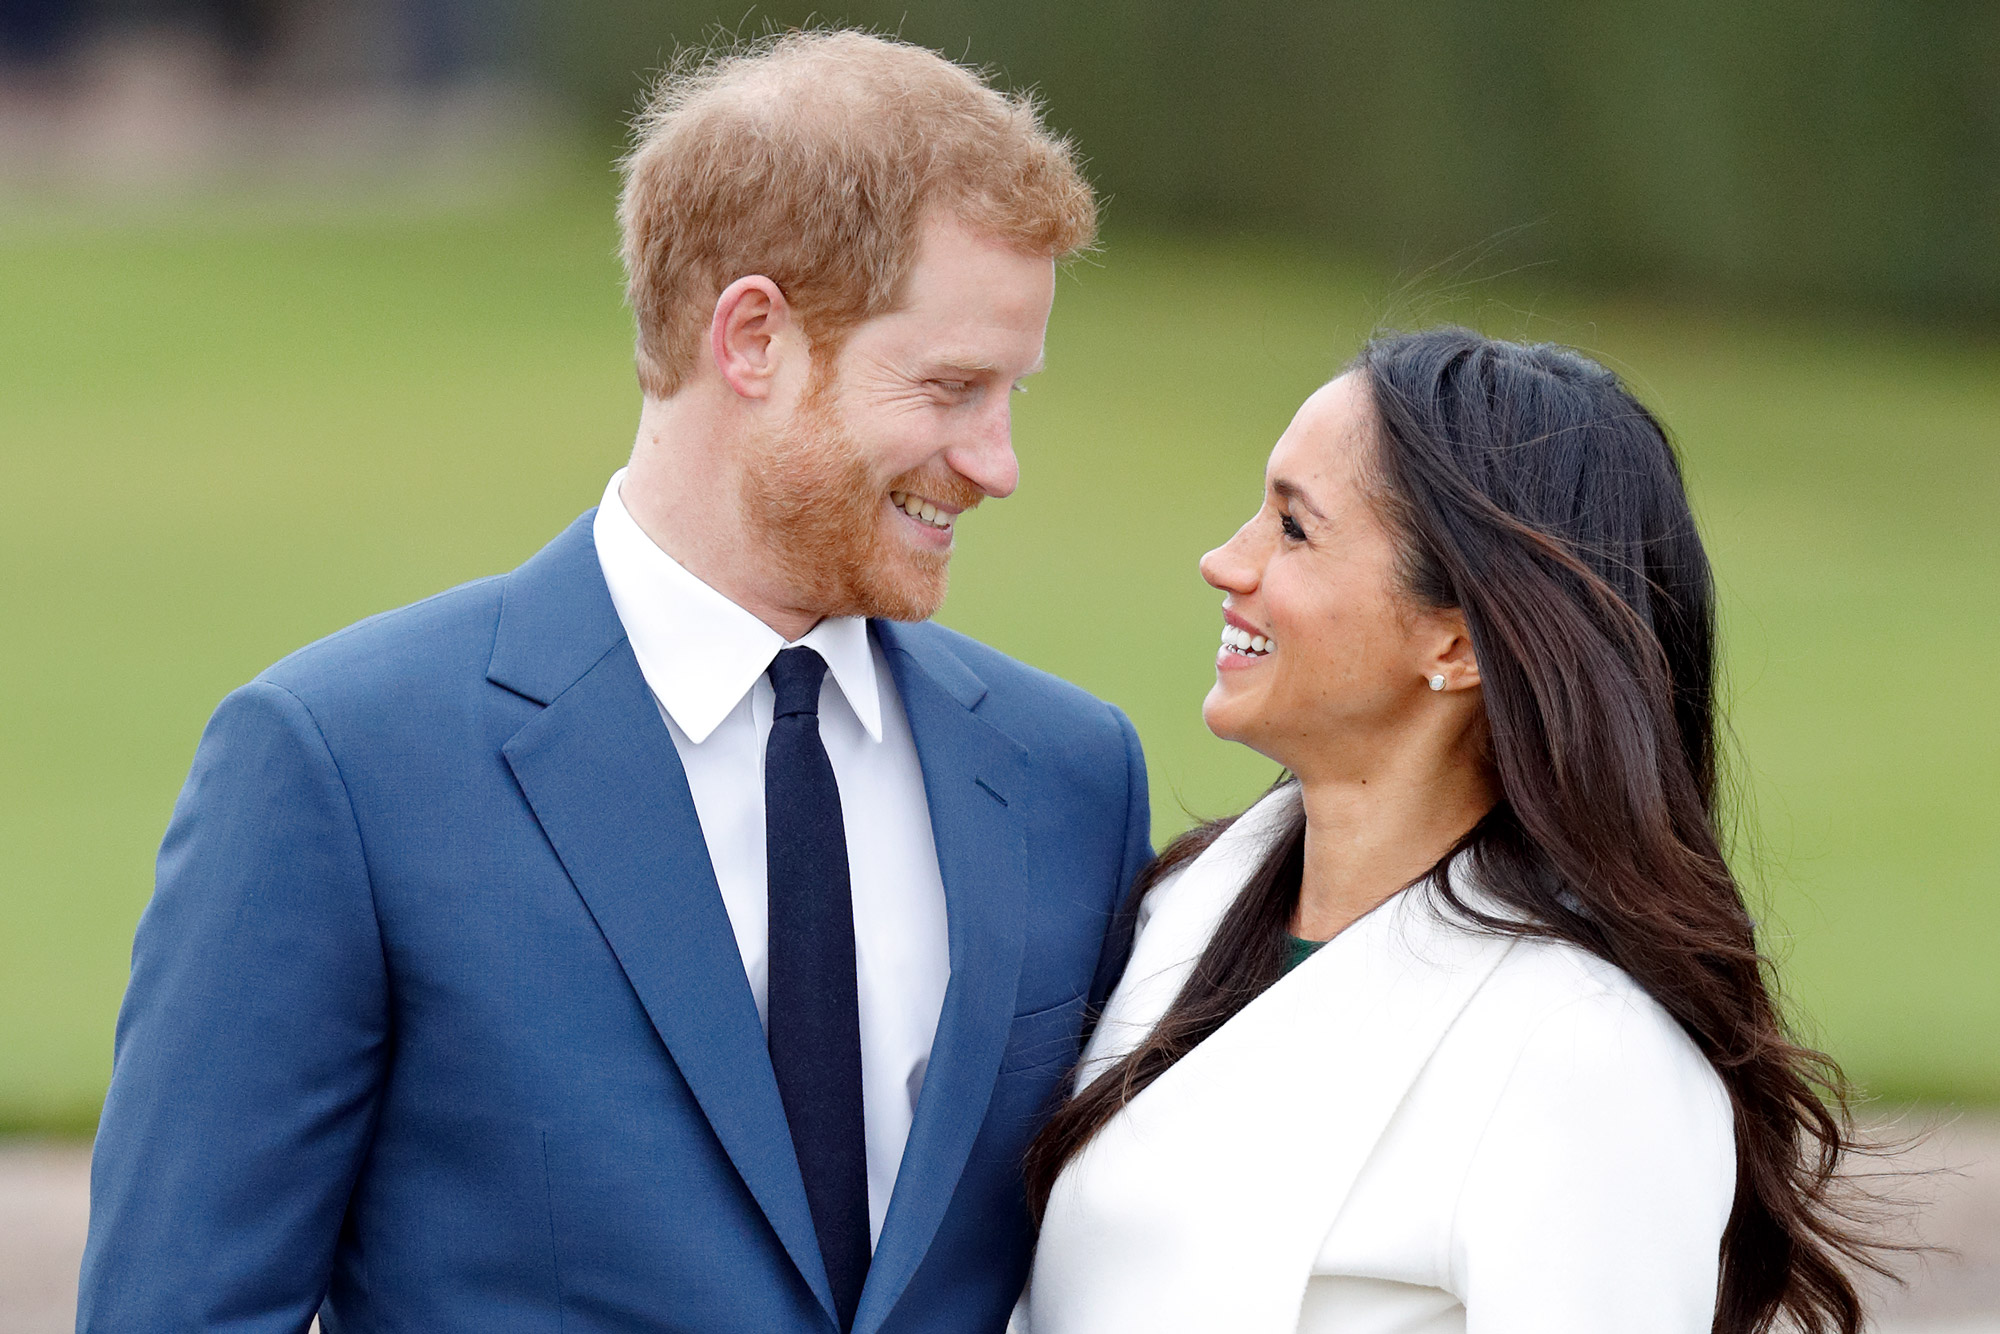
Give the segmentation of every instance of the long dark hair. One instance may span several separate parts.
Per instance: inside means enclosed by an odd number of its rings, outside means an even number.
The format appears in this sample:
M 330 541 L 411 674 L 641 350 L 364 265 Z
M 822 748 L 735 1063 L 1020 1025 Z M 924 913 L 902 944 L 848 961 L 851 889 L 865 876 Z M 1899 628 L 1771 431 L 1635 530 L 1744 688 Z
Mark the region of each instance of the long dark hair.
M 1500 801 L 1433 869 L 1429 884 L 1447 908 L 1483 928 L 1566 940 L 1622 968 L 1682 1025 L 1717 1070 L 1734 1105 L 1737 1193 L 1723 1240 L 1715 1332 L 1750 1334 L 1785 1318 L 1808 1334 L 1858 1334 L 1863 1310 L 1847 1265 L 1881 1269 L 1875 1244 L 1844 1201 L 1838 1169 L 1852 1142 L 1838 1067 L 1789 1038 L 1718 828 L 1715 590 L 1673 449 L 1662 426 L 1610 371 L 1565 347 L 1499 342 L 1460 328 L 1376 337 L 1355 360 L 1378 418 L 1372 491 L 1398 543 L 1403 591 L 1421 606 L 1461 609 L 1472 634 Z M 1304 814 L 1295 810 L 1153 1033 L 1058 1111 L 1028 1152 L 1029 1194 L 1038 1215 L 1062 1167 L 1131 1099 L 1279 977 L 1303 868 Z M 1527 920 L 1487 917 L 1457 897 L 1444 866 L 1464 850 L 1479 883 Z M 1227 821 L 1196 828 L 1168 847 L 1134 889 L 1137 897 L 1210 845 Z

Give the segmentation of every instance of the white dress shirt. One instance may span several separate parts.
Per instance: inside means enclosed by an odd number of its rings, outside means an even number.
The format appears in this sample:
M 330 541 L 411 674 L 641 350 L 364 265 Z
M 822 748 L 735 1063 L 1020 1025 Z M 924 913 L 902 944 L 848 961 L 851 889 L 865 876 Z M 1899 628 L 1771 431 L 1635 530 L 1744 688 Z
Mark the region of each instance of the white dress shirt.
M 860 617 L 824 619 L 796 643 L 816 650 L 830 666 L 820 695 L 820 733 L 840 789 L 854 916 L 871 1239 L 878 1241 L 923 1082 L 949 976 L 946 908 L 922 775 L 912 735 L 887 664 Z M 646 535 L 621 502 L 622 469 L 610 481 L 594 521 L 594 542 L 610 595 L 681 761 L 760 1018 L 767 1020 L 768 913 L 763 765 L 775 698 L 766 668 L 787 643 L 779 633 L 680 566 Z

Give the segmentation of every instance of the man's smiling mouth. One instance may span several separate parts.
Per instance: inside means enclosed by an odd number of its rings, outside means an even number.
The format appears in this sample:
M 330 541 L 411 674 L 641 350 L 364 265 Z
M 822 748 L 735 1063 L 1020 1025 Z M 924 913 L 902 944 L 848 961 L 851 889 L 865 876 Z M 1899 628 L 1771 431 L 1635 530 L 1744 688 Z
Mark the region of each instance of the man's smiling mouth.
M 955 514 L 939 508 L 935 503 L 911 493 L 892 491 L 890 497 L 892 504 L 911 517 L 940 530 L 950 531 L 956 518 Z

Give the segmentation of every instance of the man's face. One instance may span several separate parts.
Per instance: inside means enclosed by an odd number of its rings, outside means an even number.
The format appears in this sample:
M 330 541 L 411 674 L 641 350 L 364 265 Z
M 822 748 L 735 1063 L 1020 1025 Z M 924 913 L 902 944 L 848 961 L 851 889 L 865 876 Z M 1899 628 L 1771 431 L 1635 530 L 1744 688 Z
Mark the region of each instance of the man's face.
M 765 447 L 750 474 L 746 499 L 750 521 L 786 566 L 790 581 L 818 615 L 862 615 L 921 621 L 943 602 L 957 518 L 989 496 L 1003 497 L 1014 491 L 1019 473 L 1011 442 L 1011 396 L 1024 378 L 1039 369 L 1054 287 L 1053 261 L 1020 253 L 942 214 L 926 221 L 901 308 L 854 328 L 830 364 L 819 363 L 799 404 Z

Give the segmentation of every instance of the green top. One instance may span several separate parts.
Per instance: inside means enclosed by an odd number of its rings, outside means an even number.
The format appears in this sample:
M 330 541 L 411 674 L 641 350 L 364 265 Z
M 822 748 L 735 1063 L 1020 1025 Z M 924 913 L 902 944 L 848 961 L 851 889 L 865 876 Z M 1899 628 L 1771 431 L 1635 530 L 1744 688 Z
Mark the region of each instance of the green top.
M 1286 939 L 1287 954 L 1284 971 L 1288 973 L 1302 963 L 1327 942 L 1310 940 L 1287 934 Z

